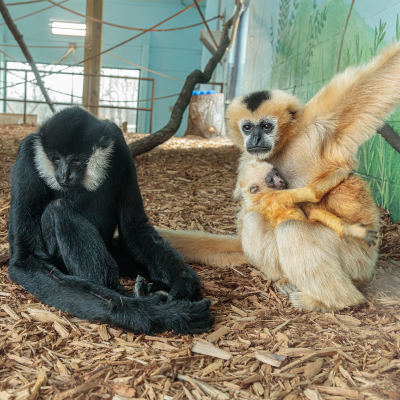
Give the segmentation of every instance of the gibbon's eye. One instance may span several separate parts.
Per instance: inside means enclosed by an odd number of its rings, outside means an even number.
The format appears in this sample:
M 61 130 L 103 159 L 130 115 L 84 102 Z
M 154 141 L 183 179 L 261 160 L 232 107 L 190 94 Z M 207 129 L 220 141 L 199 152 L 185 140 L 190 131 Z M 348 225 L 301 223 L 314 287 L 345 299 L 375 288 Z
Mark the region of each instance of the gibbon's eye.
M 276 176 L 279 177 L 279 173 L 277 172 L 276 171 Z
M 57 162 L 60 161 L 60 157 L 58 156 L 53 156 L 52 159 L 53 162 Z
M 272 177 L 270 180 L 270 183 L 273 183 L 274 181 L 274 179 Z
M 246 133 L 250 132 L 253 127 L 253 125 L 251 124 L 244 124 L 242 128 L 245 133 Z
M 77 157 L 74 157 L 72 160 L 72 162 L 76 163 L 80 163 L 81 161 L 81 159 Z
M 272 130 L 273 126 L 271 123 L 267 122 L 263 123 L 262 122 L 261 127 L 262 129 L 269 132 L 270 131 Z

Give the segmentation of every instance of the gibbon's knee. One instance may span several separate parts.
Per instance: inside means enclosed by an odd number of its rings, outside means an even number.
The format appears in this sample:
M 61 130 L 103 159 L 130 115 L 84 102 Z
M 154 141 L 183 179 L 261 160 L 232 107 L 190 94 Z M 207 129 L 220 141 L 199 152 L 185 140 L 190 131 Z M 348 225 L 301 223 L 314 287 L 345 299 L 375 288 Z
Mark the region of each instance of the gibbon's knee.
M 312 299 L 325 305 L 326 310 L 338 310 L 348 306 L 358 304 L 364 301 L 364 297 L 355 287 L 350 276 L 342 268 L 338 252 L 340 241 L 334 232 L 323 226 L 315 226 L 299 221 L 285 221 L 275 230 L 280 260 L 283 272 L 298 289 Z M 302 307 L 299 303 L 293 305 L 305 309 L 314 309 L 304 304 Z M 295 297 L 302 298 L 299 294 Z
M 57 218 L 68 218 L 64 214 L 72 209 L 72 204 L 69 200 L 63 199 L 58 199 L 50 202 L 46 207 L 41 217 L 41 229 L 43 238 L 47 246 L 53 247 L 56 246 L 56 236 L 55 226 Z
M 375 246 L 370 247 L 365 243 L 355 238 L 348 237 L 342 240 L 339 249 L 340 262 L 342 267 L 355 283 L 356 286 L 367 283 L 373 278 L 376 262 L 379 256 L 379 246 L 378 242 Z

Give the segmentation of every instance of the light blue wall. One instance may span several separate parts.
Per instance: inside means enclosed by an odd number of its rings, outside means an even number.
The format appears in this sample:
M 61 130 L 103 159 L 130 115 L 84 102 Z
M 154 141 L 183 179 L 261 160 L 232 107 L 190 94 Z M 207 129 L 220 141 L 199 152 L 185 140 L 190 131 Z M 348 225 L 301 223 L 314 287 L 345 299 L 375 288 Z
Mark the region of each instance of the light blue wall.
M 187 30 L 168 32 L 150 32 L 112 51 L 112 53 L 129 61 L 164 74 L 184 80 L 190 72 L 201 67 L 202 45 L 199 40 L 201 25 Z M 50 33 L 50 21 L 76 22 L 85 23 L 85 19 L 57 7 L 52 8 L 16 22 L 28 46 L 39 45 L 50 46 L 65 45 L 65 49 L 42 49 L 32 48 L 31 53 L 37 63 L 53 63 L 65 54 L 70 42 L 75 42 L 79 45 L 84 45 L 84 37 L 56 36 Z M 193 2 L 185 0 L 105 0 L 104 20 L 121 25 L 143 28 L 148 28 L 179 11 Z M 161 97 L 180 92 L 184 82 L 169 79 L 141 70 L 141 77 L 156 78 L 155 97 Z M 103 51 L 141 32 L 120 29 L 104 25 L 103 38 Z M 153 123 L 153 132 L 163 127 L 170 118 L 170 108 L 176 101 L 177 97 L 156 101 Z M 172 28 L 194 24 L 202 21 L 195 7 L 189 10 L 158 28 Z M 13 19 L 51 5 L 47 1 L 34 4 L 8 7 Z M 108 55 L 103 55 L 102 63 L 103 67 L 124 68 L 135 68 Z M 70 0 L 62 5 L 85 15 L 86 1 Z M 149 113 L 139 112 L 138 125 L 138 132 L 149 132 Z M 17 43 L 4 24 L 0 29 L 2 43 L 13 44 Z M 18 60 L 25 61 L 19 48 L 0 47 L 7 53 Z M 146 99 L 151 97 L 151 84 L 141 84 L 139 98 Z M 182 136 L 186 130 L 187 120 L 186 112 L 182 124 L 176 136 Z M 83 49 L 77 49 L 76 54 L 77 61 L 83 60 Z M 207 0 L 199 4 L 205 12 Z M 67 59 L 67 63 L 73 64 L 73 58 L 71 54 Z M 12 3 L 20 0 L 7 0 Z M 2 54 L 0 60 L 5 62 Z M 4 20 L 0 16 L 0 24 Z

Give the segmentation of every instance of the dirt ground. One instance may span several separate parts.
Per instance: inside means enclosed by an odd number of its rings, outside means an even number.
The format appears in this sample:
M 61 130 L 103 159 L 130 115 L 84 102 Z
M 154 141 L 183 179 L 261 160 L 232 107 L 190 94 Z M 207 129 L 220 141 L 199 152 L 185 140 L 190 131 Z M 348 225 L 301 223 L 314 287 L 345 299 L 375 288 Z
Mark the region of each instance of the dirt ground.
M 336 313 L 302 312 L 290 306 L 287 297 L 276 292 L 268 279 L 250 265 L 224 269 L 193 265 L 203 282 L 204 296 L 211 299 L 216 322 L 210 333 L 192 337 L 168 333 L 154 337 L 129 333 L 101 324 L 84 321 L 45 305 L 7 278 L 7 231 L 10 190 L 9 174 L 21 139 L 35 128 L 2 125 L 0 130 L 0 265 L 0 360 L 0 399 L 85 399 L 119 399 L 134 398 L 165 400 L 217 398 L 252 399 L 264 398 L 293 400 L 306 397 L 311 400 L 332 399 L 400 399 L 400 302 L 399 297 L 400 275 L 400 225 L 391 224 L 389 212 L 382 211 L 382 235 L 381 254 L 374 279 L 364 290 L 368 303 Z M 235 183 L 238 153 L 227 140 L 173 139 L 159 149 L 136 159 L 140 186 L 147 212 L 156 226 L 174 229 L 199 229 L 214 233 L 235 233 L 234 216 L 236 205 L 231 196 Z M 124 285 L 131 289 L 135 281 L 123 280 Z M 136 135 L 128 135 L 127 141 L 135 140 Z

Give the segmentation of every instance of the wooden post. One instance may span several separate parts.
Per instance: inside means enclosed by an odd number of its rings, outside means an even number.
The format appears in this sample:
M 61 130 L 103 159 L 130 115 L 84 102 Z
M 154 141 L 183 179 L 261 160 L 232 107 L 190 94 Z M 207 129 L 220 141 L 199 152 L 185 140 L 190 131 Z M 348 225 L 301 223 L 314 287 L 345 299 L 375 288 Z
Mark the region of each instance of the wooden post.
M 88 59 L 84 64 L 84 73 L 100 75 L 101 73 L 101 55 L 90 60 L 89 58 L 101 52 L 102 50 L 103 28 L 103 24 L 94 21 L 86 17 L 86 27 L 85 46 L 84 59 Z M 100 81 L 100 76 L 84 76 L 82 100 L 83 106 L 96 116 L 98 116 L 98 107 L 90 107 L 99 105 Z M 86 15 L 95 18 L 99 20 L 103 20 L 104 6 L 104 0 L 86 0 Z

